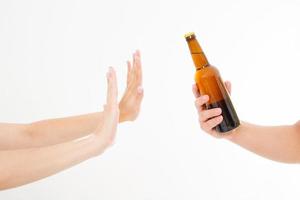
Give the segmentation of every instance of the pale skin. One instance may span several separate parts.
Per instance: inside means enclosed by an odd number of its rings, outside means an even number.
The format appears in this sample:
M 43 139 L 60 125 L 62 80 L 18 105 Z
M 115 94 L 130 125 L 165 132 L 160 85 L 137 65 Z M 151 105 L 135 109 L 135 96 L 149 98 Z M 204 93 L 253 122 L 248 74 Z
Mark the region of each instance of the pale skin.
M 106 104 L 103 111 L 84 115 L 57 119 L 53 119 L 36 122 L 29 124 L 14 124 L 0 123 L 0 190 L 12 188 L 19 186 L 47 177 L 93 157 L 100 155 L 113 143 L 117 128 L 118 122 L 132 121 L 136 119 L 139 114 L 143 97 L 142 76 L 140 53 L 137 50 L 133 55 L 133 59 L 132 63 L 128 61 L 127 88 L 120 102 L 118 104 L 117 78 L 114 69 L 110 68 L 107 74 L 107 80 L 108 84 Z
M 292 125 L 276 126 L 261 126 L 252 124 L 245 122 L 241 122 L 241 124 L 238 128 L 231 132 L 223 136 L 216 132 L 213 128 L 222 122 L 221 109 L 217 108 L 208 110 L 204 109 L 205 103 L 207 103 L 210 97 L 206 95 L 201 96 L 198 90 L 196 85 L 193 85 L 193 92 L 196 98 L 195 103 L 199 118 L 199 123 L 202 130 L 211 135 L 218 138 L 223 138 L 227 139 L 232 142 L 235 143 L 248 150 L 264 157 L 275 161 L 287 163 L 300 163 L 300 121 Z M 231 93 L 231 82 L 225 82 L 225 85 L 229 93 Z

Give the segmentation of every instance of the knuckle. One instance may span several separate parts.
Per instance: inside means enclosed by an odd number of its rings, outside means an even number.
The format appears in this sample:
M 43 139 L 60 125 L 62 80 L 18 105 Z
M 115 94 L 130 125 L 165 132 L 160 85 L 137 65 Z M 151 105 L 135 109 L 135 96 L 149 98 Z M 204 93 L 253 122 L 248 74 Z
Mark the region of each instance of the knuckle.
M 200 112 L 201 116 L 203 120 L 204 121 L 205 121 L 210 118 L 210 112 L 207 110 L 203 110 L 201 111 Z

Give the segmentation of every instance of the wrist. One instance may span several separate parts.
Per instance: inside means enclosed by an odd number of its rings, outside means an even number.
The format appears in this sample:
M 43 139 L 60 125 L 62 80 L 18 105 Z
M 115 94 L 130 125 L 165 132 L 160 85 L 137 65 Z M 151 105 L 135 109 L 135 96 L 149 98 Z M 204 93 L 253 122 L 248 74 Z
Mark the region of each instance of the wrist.
M 119 103 L 119 111 L 120 111 L 119 116 L 119 123 L 121 123 L 127 121 L 126 118 L 125 112 L 124 114 L 122 107 L 121 109 L 122 106 L 120 106 L 121 103 Z
M 232 142 L 235 142 L 238 138 L 241 133 L 241 129 L 243 129 L 244 125 L 244 124 L 242 121 L 239 126 L 235 129 L 231 131 L 231 133 L 225 138 Z
M 125 122 L 128 121 L 133 121 L 131 116 L 130 113 L 131 112 L 126 112 L 122 109 L 121 109 L 119 105 L 120 114 L 119 115 L 119 123 Z
M 119 119 L 119 123 L 125 122 L 128 121 L 128 118 L 126 114 L 120 111 Z

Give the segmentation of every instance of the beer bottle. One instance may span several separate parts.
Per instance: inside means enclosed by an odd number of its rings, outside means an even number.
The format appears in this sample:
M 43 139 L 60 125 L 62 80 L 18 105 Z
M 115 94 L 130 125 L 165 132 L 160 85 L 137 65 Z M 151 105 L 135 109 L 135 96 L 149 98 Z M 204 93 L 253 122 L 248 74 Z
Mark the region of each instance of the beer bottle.
M 226 89 L 219 73 L 218 69 L 210 65 L 203 51 L 198 42 L 194 33 L 187 33 L 185 36 L 186 41 L 187 41 L 194 64 L 196 68 L 195 79 L 196 84 L 201 95 L 209 95 L 209 102 L 205 105 L 206 109 L 221 108 L 222 110 L 223 121 L 219 125 L 215 127 L 215 130 L 221 133 L 224 133 L 232 130 L 236 128 L 240 125 L 240 122 L 232 103 L 229 95 Z

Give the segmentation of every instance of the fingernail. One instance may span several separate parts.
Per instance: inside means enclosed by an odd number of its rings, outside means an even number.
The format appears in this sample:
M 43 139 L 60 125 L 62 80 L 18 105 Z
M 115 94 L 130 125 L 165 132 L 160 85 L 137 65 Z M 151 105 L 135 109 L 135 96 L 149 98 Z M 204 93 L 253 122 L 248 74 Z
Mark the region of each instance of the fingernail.
M 139 94 L 143 93 L 143 87 L 141 86 L 140 85 L 137 89 L 137 91 Z
M 220 121 L 223 121 L 223 116 L 221 115 L 218 117 Z
M 109 67 L 108 71 L 106 75 L 108 79 L 111 77 L 112 69 L 112 67 Z
M 222 109 L 221 108 L 217 108 L 217 113 L 221 114 L 222 113 Z
M 138 48 L 136 51 L 137 56 L 140 56 L 140 50 Z

